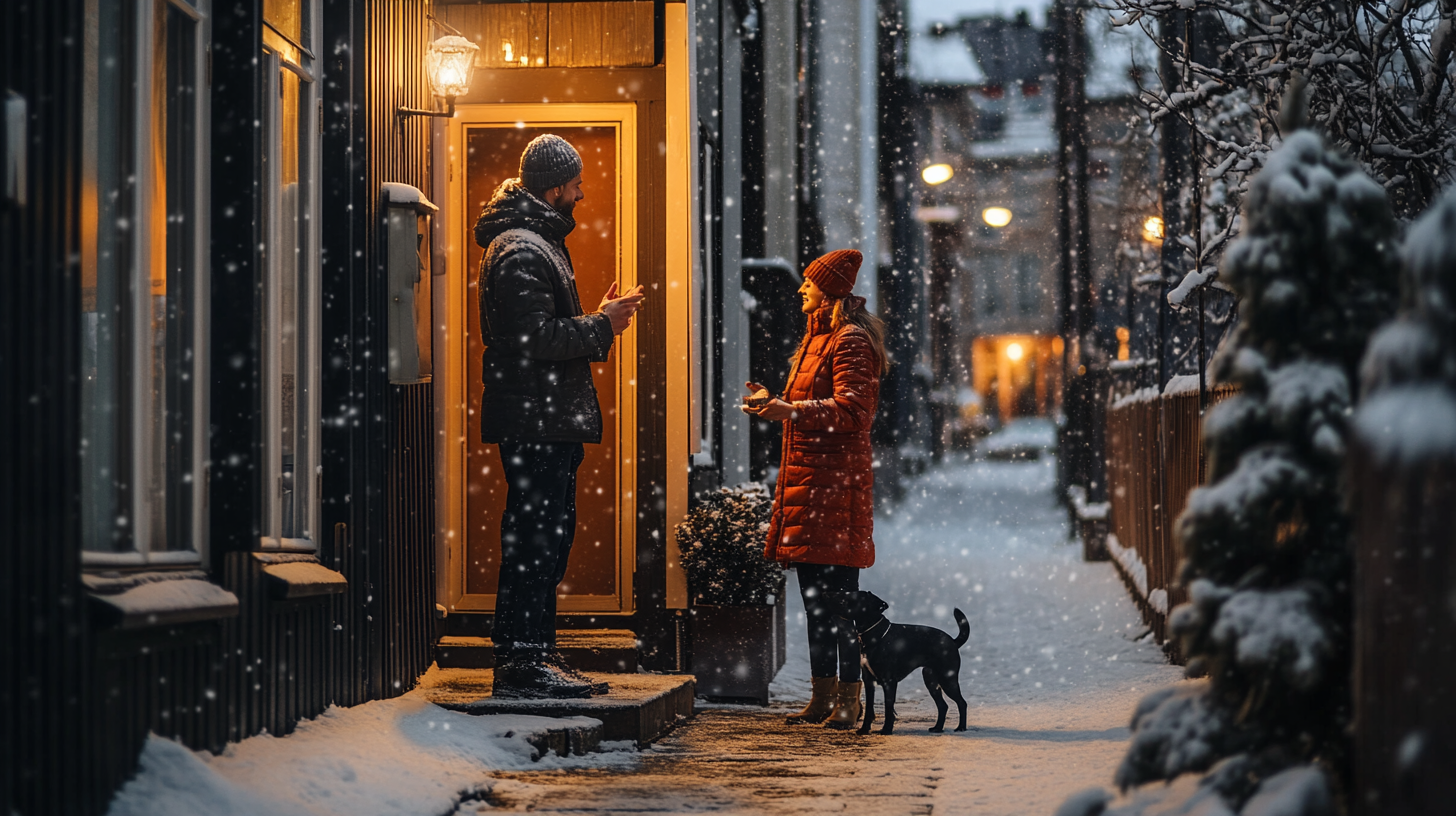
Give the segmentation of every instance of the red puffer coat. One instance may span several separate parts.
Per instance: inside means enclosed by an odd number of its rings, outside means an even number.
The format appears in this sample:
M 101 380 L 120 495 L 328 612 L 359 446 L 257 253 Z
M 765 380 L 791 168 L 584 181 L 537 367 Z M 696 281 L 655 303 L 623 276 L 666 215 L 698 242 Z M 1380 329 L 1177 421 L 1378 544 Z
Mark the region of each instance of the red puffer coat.
M 811 318 L 808 342 L 801 347 L 783 398 L 795 406 L 798 418 L 784 421 L 783 453 L 765 553 L 767 559 L 782 562 L 829 564 L 865 568 L 874 564 L 872 451 L 870 430 L 877 406 L 880 370 L 867 332 L 849 323 L 832 332 L 829 327 L 833 303 L 828 300 Z

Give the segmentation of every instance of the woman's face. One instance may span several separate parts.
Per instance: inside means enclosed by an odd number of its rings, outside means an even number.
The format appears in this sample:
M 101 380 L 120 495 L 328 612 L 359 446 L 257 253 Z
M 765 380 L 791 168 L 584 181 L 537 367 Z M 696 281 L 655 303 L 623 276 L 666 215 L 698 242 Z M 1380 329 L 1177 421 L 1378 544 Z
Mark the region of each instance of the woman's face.
M 825 297 L 824 292 L 811 280 L 806 277 L 798 291 L 802 299 L 801 311 L 807 314 L 811 314 L 819 308 Z

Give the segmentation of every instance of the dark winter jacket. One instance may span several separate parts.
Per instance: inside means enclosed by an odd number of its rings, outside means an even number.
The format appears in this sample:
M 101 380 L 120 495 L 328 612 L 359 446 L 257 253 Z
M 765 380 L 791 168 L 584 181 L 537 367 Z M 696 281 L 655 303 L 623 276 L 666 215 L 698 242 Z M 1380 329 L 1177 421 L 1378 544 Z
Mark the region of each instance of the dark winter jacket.
M 614 338 L 609 318 L 603 313 L 583 314 L 565 239 L 575 226 L 573 219 L 549 206 L 512 179 L 502 184 L 484 208 L 475 226 L 476 243 L 485 248 L 479 280 L 480 325 L 483 336 L 483 391 L 480 423 L 483 441 L 526 440 L 599 443 L 604 429 L 590 364 L 607 360 Z
M 809 336 L 800 348 L 783 398 L 794 405 L 798 417 L 784 422 L 783 451 L 765 557 L 780 562 L 828 564 L 865 568 L 874 564 L 871 427 L 877 407 L 880 369 L 867 332 L 851 323 L 831 330 L 832 300 L 828 299 L 809 320 Z

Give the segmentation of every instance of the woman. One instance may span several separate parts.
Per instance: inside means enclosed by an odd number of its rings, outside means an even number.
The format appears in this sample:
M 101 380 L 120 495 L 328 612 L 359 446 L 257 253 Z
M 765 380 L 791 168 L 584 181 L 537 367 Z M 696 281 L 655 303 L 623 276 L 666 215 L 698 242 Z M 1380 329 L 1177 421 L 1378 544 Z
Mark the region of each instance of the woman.
M 765 558 L 796 566 L 808 621 L 812 690 L 809 705 L 786 719 L 790 723 L 819 722 L 836 729 L 853 729 L 861 714 L 860 657 L 856 633 L 844 615 L 859 586 L 859 571 L 874 563 L 871 427 L 876 410 L 880 377 L 887 369 L 883 323 L 864 309 L 865 299 L 850 294 L 863 256 L 856 250 L 835 250 L 815 260 L 807 268 L 799 291 L 808 322 L 782 399 L 770 397 L 765 387 L 749 381 L 743 409 L 766 420 L 784 422 L 783 449 Z

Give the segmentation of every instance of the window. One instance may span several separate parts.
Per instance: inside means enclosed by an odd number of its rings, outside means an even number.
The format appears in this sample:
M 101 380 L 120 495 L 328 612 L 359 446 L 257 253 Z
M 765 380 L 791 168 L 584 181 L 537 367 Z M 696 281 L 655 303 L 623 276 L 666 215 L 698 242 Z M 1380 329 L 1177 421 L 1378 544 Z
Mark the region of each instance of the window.
M 319 421 L 319 242 L 317 208 L 319 138 L 317 64 L 311 49 L 318 10 L 310 0 L 264 0 L 262 54 L 263 129 L 262 174 L 264 235 L 262 261 L 264 271 L 263 312 L 259 328 L 264 388 L 264 502 L 261 546 L 266 549 L 313 550 L 316 544 L 317 498 L 320 471 L 317 432 Z
M 206 362 L 207 234 L 205 173 L 207 92 L 202 83 L 207 45 L 205 0 L 88 0 L 86 17 L 82 225 L 81 520 L 85 561 L 89 566 L 197 562 L 205 549 Z

